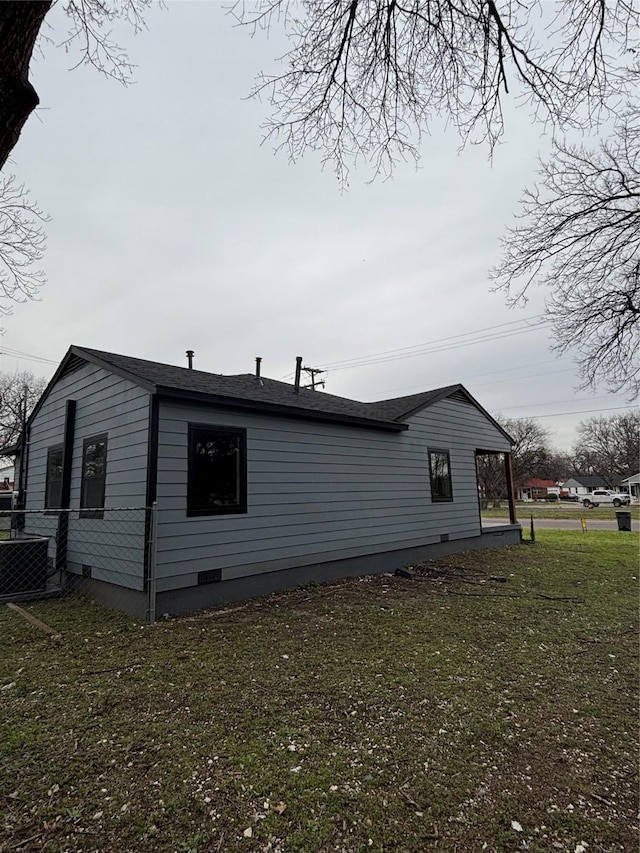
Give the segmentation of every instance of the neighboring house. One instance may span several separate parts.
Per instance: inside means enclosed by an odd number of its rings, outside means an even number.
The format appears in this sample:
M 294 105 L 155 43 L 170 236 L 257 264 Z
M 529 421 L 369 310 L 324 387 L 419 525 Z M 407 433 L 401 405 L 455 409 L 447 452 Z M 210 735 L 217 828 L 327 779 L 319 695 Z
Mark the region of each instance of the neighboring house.
M 591 493 L 596 489 L 610 488 L 604 480 L 605 479 L 597 475 L 577 475 L 563 483 L 561 487 L 563 491 L 567 491 L 571 494 L 583 495 L 587 495 Z
M 0 491 L 13 491 L 14 485 L 14 478 L 15 470 L 14 465 L 0 466 Z
M 639 473 L 626 478 L 621 481 L 621 490 L 627 492 L 632 496 L 634 500 L 640 500 L 640 473 Z
M 70 507 L 69 528 L 52 547 L 68 573 L 82 576 L 92 597 L 135 614 L 144 613 L 152 550 L 159 612 L 184 612 L 306 582 L 391 570 L 409 562 L 458 550 L 517 543 L 520 531 L 511 502 L 510 524 L 481 528 L 475 458 L 477 452 L 505 454 L 505 471 L 510 471 L 511 438 L 460 384 L 378 403 L 363 403 L 248 374 L 224 376 L 73 346 L 69 350 L 28 421 L 23 477 L 23 509 L 48 512 L 26 513 L 26 534 L 55 536 L 59 508 Z M 113 534 L 111 508 L 150 506 L 157 503 L 156 547 L 150 548 L 143 518 L 120 539 Z
M 556 481 L 538 478 L 532 478 L 521 484 L 516 484 L 516 499 L 524 501 L 543 499 L 547 494 L 552 493 L 559 494 L 559 488 Z

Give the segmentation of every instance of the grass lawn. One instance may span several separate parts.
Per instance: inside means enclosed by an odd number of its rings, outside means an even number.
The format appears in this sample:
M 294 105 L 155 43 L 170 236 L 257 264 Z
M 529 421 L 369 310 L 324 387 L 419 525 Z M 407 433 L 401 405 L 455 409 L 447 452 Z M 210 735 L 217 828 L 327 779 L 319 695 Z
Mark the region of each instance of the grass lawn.
M 77 598 L 28 605 L 28 609 L 63 635 L 57 640 L 38 631 L 6 607 L 0 608 L 0 810 L 0 851 L 80 853 L 263 851 L 349 851 L 571 851 L 637 851 L 638 536 L 613 532 L 539 531 L 537 544 L 459 555 L 426 564 L 415 581 L 384 575 L 298 589 L 220 611 L 146 627 Z
M 580 503 L 566 502 L 516 502 L 516 514 L 519 521 L 527 521 L 532 514 L 535 518 L 558 519 L 578 519 L 582 517 L 588 519 L 598 519 L 616 521 L 616 509 L 612 506 L 600 506 L 596 508 L 588 509 L 584 507 Z M 501 508 L 488 507 L 482 510 L 482 516 L 488 518 L 508 518 L 508 508 L 506 500 Z M 630 511 L 632 519 L 640 519 L 640 506 L 636 505 L 620 507 L 620 511 Z

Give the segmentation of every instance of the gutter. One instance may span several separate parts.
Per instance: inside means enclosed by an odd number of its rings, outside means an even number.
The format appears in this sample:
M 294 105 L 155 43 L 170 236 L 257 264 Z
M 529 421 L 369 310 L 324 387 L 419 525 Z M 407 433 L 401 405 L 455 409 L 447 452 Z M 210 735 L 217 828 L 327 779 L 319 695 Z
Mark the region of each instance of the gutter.
M 289 406 L 284 404 L 256 401 L 210 394 L 205 392 L 184 391 L 167 387 L 157 386 L 156 393 L 163 398 L 194 402 L 232 409 L 239 409 L 252 412 L 323 422 L 335 423 L 390 432 L 402 432 L 409 429 L 409 424 L 367 418 Z

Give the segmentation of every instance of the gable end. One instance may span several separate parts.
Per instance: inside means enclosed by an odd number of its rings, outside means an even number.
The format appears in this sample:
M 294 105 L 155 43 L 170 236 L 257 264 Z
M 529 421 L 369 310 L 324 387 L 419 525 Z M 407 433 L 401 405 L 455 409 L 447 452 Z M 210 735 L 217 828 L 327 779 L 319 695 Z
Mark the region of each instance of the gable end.
M 448 399 L 471 406 L 475 405 L 473 403 L 466 394 L 459 390 L 449 394 Z
M 57 376 L 57 380 L 61 379 L 75 372 L 87 363 L 85 359 L 75 354 L 70 354 L 68 359 L 63 364 Z

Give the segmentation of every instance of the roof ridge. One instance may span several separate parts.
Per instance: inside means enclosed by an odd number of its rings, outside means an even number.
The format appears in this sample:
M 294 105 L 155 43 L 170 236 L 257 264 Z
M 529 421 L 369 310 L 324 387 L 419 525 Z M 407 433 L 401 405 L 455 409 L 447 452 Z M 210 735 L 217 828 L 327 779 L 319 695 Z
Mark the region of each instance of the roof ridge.
M 456 383 L 451 385 L 430 389 L 426 389 L 423 391 L 408 395 L 403 395 L 396 397 L 386 398 L 368 403 L 365 405 L 376 405 L 380 403 L 388 403 L 397 402 L 404 400 L 416 399 L 428 395 L 433 395 L 445 392 L 450 390 L 457 389 L 462 387 L 460 383 Z
M 131 361 L 143 362 L 150 365 L 166 367 L 191 373 L 201 373 L 209 376 L 222 377 L 228 377 L 229 375 L 202 370 L 195 368 L 189 368 L 188 366 L 172 364 L 168 362 L 161 362 L 156 360 L 146 359 L 135 356 L 126 355 L 109 351 L 98 350 L 78 345 L 74 345 L 74 349 L 84 351 L 102 359 L 108 361 L 110 357 L 122 358 Z

